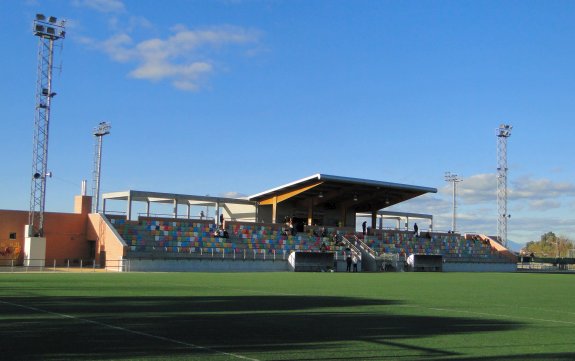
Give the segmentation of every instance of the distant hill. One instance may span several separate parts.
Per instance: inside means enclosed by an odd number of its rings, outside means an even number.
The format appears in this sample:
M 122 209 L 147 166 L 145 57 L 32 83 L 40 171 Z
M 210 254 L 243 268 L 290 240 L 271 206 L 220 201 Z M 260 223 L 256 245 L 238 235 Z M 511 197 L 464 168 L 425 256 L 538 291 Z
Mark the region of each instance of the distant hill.
M 512 241 L 508 239 L 508 249 L 509 249 L 514 252 L 519 252 L 525 245 L 526 244 L 517 243 Z M 495 235 L 491 236 L 487 236 L 490 238 L 494 240 L 496 240 L 499 238 Z
M 514 242 L 510 240 L 508 240 L 508 249 L 509 249 L 514 252 L 519 252 L 525 245 L 526 244 L 522 244 Z

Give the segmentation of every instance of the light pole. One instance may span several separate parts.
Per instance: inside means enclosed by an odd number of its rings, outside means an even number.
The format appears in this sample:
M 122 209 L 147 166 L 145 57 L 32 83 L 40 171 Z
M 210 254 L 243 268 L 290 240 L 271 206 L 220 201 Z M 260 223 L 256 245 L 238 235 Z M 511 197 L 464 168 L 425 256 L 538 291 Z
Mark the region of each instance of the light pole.
M 92 188 L 93 196 L 93 213 L 97 213 L 99 209 L 100 180 L 101 170 L 101 162 L 102 152 L 103 136 L 110 134 L 111 125 L 105 122 L 101 122 L 95 130 L 93 134 L 96 138 L 95 153 L 94 163 L 93 178 L 93 190 Z
M 511 135 L 512 125 L 501 124 L 496 133 L 498 140 L 498 160 L 497 191 L 498 217 L 498 225 L 497 229 L 499 241 L 507 248 L 507 225 L 509 216 L 507 209 L 507 195 L 508 197 L 507 184 L 508 171 L 507 162 L 507 140 Z
M 44 219 L 46 184 L 46 177 L 51 176 L 47 169 L 50 113 L 52 99 L 56 94 L 52 89 L 53 51 L 55 42 L 65 37 L 65 23 L 52 16 L 48 17 L 42 14 L 37 14 L 34 23 L 33 32 L 38 38 L 38 63 L 36 89 L 36 96 L 33 143 L 32 178 L 30 197 L 30 203 L 28 237 L 44 237 Z
M 452 207 L 453 211 L 452 220 L 452 232 L 456 233 L 456 185 L 457 183 L 462 181 L 463 180 L 458 177 L 458 175 L 450 172 L 445 172 L 445 180 L 452 183 L 453 190 L 452 195 L 453 199 L 452 200 Z

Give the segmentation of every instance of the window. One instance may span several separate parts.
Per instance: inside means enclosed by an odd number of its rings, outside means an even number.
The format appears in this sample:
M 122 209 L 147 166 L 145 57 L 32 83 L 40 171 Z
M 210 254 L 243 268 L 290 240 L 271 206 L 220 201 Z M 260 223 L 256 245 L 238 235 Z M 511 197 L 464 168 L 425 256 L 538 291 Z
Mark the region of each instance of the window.
M 16 232 L 10 232 L 9 237 L 9 239 L 14 240 L 16 239 Z

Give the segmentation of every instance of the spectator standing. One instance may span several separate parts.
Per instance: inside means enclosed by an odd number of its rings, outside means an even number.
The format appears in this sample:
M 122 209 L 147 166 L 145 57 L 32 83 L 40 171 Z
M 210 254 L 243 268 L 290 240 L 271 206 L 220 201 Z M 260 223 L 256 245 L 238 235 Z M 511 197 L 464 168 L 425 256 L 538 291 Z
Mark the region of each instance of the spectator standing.
M 362 224 L 363 235 L 366 235 L 367 231 L 367 221 L 364 221 Z
M 346 254 L 346 263 L 347 267 L 346 268 L 346 272 L 351 272 L 352 258 L 351 251 L 347 251 Z

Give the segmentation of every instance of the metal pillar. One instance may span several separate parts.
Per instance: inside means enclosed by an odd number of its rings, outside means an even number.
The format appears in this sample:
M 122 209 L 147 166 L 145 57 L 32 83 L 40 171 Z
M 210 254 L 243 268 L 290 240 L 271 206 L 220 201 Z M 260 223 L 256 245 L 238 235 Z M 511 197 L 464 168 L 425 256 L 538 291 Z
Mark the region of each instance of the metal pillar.
M 511 135 L 512 125 L 501 124 L 497 131 L 498 146 L 497 191 L 498 218 L 497 233 L 499 241 L 507 248 L 507 221 L 510 216 L 507 210 L 507 174 L 508 170 L 507 163 L 507 140 Z
M 38 62 L 36 92 L 36 106 L 34 124 L 32 167 L 32 181 L 31 185 L 29 218 L 28 237 L 44 237 L 44 221 L 46 178 L 51 176 L 47 169 L 50 112 L 52 99 L 56 94 L 52 89 L 52 81 L 53 59 L 54 42 L 65 37 L 64 21 L 59 21 L 54 17 L 47 18 L 41 14 L 37 14 L 34 23 L 34 35 L 38 37 Z
M 99 209 L 100 187 L 101 167 L 103 136 L 110 134 L 111 126 L 105 122 L 101 122 L 94 130 L 94 135 L 96 140 L 95 145 L 95 151 L 93 171 L 93 185 L 92 189 L 93 203 L 93 213 L 98 213 Z

